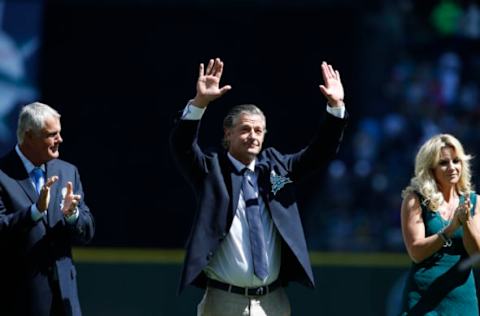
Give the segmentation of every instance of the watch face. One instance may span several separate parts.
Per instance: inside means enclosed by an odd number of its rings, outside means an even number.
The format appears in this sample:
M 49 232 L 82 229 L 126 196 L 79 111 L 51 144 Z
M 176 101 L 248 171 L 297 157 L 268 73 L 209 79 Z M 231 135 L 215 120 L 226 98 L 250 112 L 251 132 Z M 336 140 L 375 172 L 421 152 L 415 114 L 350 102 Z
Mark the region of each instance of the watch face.
M 78 213 L 78 207 L 75 207 L 74 211 L 73 209 L 72 211 L 70 214 L 64 215 L 66 216 L 64 217 L 68 219 L 74 216 Z

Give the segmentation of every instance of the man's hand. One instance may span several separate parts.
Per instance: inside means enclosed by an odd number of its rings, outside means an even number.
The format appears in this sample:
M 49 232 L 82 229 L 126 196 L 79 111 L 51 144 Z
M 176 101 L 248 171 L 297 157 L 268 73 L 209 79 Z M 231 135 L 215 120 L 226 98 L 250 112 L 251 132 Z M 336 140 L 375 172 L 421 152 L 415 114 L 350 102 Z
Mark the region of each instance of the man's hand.
M 216 60 L 210 59 L 205 72 L 203 63 L 200 64 L 199 69 L 199 75 L 196 86 L 197 92 L 196 96 L 193 100 L 193 105 L 201 108 L 205 108 L 210 102 L 220 97 L 232 88 L 230 85 L 223 86 L 221 89 L 219 85 L 223 70 L 223 62 L 218 58 L 214 59 Z
M 46 182 L 40 191 L 40 194 L 36 204 L 37 204 L 37 209 L 41 212 L 45 212 L 48 208 L 48 207 L 50 200 L 50 189 L 53 184 L 54 183 L 58 180 L 58 176 L 53 176 L 49 178 L 48 178 Z
M 329 105 L 333 107 L 337 107 L 344 106 L 344 91 L 343 86 L 341 82 L 340 75 L 338 71 L 333 69 L 333 67 L 325 62 L 323 62 L 321 66 L 322 68 L 322 74 L 324 82 L 324 85 L 319 85 L 320 89 L 323 94 L 327 99 Z
M 81 196 L 77 194 L 77 195 L 73 194 L 73 186 L 71 182 L 69 182 L 71 181 L 67 182 L 66 193 L 64 199 L 64 201 L 62 211 L 64 215 L 65 216 L 69 216 L 73 215 L 81 199 Z

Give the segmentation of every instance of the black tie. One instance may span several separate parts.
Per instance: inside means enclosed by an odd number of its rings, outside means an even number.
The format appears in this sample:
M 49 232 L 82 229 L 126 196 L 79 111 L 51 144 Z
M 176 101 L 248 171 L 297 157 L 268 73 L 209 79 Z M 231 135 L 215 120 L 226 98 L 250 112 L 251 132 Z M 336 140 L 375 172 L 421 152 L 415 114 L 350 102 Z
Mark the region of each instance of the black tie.
M 263 225 L 261 220 L 259 204 L 254 184 L 253 183 L 253 173 L 250 169 L 246 168 L 243 171 L 243 180 L 242 185 L 243 197 L 245 201 L 246 209 L 245 209 L 247 221 L 249 226 L 249 233 L 252 255 L 254 269 L 254 273 L 263 281 L 268 275 L 266 249 L 266 245 Z

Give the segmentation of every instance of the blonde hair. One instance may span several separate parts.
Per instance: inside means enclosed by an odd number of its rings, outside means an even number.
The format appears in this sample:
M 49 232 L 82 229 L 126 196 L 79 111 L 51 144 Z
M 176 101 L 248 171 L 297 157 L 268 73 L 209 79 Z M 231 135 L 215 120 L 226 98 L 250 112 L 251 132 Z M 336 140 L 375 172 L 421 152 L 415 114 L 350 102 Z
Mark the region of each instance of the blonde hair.
M 452 148 L 455 152 L 462 165 L 462 169 L 459 181 L 456 185 L 458 193 L 468 197 L 472 189 L 470 162 L 472 156 L 466 154 L 459 140 L 449 134 L 440 134 L 432 137 L 423 144 L 416 155 L 415 164 L 415 173 L 411 180 L 409 185 L 402 192 L 402 199 L 408 194 L 415 191 L 421 194 L 424 199 L 423 203 L 434 211 L 441 205 L 444 200 L 443 195 L 439 190 L 434 175 L 433 170 L 439 163 L 441 150 L 446 147 Z

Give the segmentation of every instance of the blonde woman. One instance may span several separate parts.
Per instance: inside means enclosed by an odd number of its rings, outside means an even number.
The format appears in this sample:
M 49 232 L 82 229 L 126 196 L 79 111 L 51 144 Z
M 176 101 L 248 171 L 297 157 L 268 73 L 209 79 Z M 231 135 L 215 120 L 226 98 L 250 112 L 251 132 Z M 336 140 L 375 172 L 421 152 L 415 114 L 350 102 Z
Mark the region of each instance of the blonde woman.
M 404 315 L 479 315 L 474 277 L 468 258 L 480 252 L 480 219 L 476 193 L 472 191 L 470 164 L 471 156 L 466 154 L 460 142 L 450 134 L 440 134 L 431 138 L 423 144 L 417 154 L 415 162 L 415 174 L 409 185 L 402 193 L 401 223 L 404 242 L 409 255 L 413 262 L 408 278 L 404 295 Z

